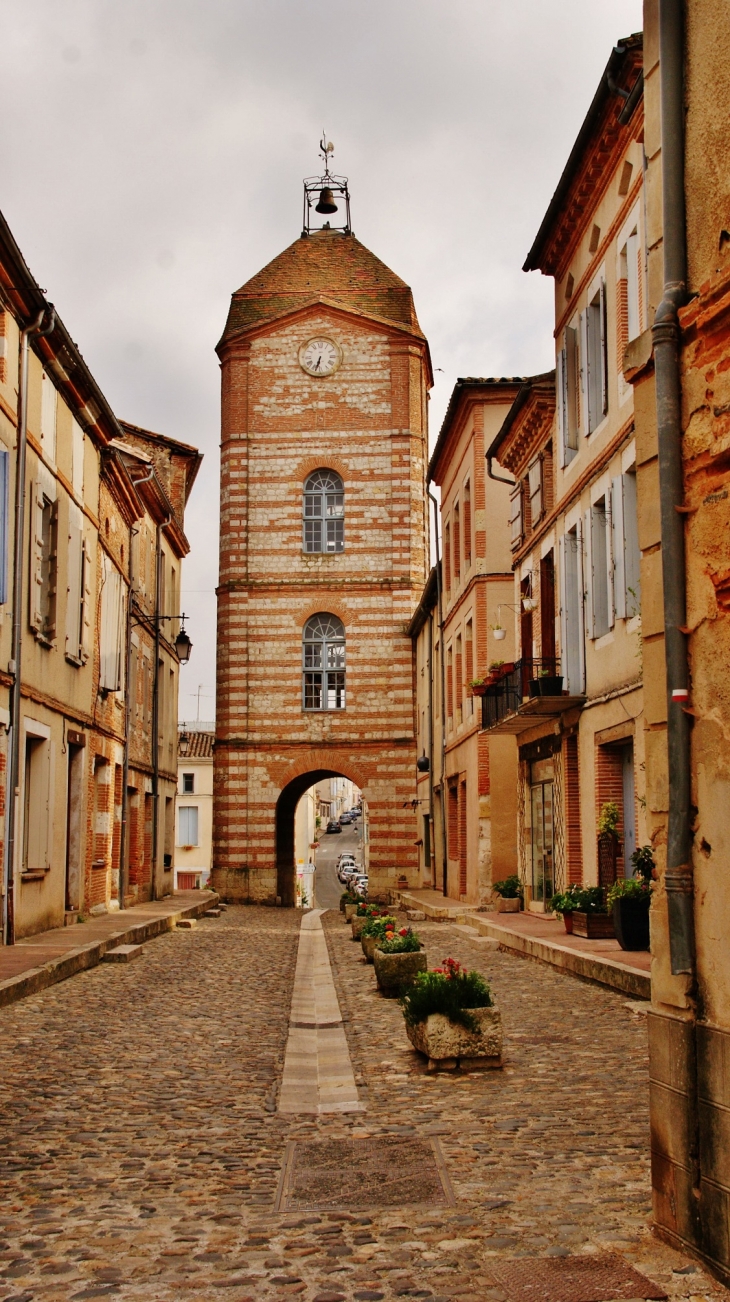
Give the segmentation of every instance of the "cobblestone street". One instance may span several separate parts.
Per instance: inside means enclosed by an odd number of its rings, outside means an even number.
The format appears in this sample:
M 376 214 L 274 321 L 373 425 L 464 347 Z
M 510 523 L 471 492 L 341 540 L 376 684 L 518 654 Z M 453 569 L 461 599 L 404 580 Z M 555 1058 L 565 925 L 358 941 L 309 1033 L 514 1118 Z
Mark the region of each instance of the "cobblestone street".
M 506 1025 L 506 1062 L 503 1072 L 431 1075 L 406 1040 L 399 1006 L 377 995 L 374 976 L 337 912 L 322 919 L 357 1083 L 365 1111 L 317 1116 L 279 1114 L 277 1100 L 286 1047 L 301 914 L 293 910 L 231 908 L 222 918 L 152 940 L 132 965 L 105 964 L 1 1011 L 2 1184 L 0 1300 L 53 1302 L 109 1296 L 153 1302 L 189 1297 L 237 1302 L 298 1296 L 306 1302 L 414 1297 L 505 1302 L 510 1297 L 488 1277 L 495 1259 L 617 1251 L 675 1298 L 723 1298 L 729 1295 L 700 1269 L 650 1236 L 645 1018 L 630 1009 L 624 996 L 508 954 L 443 923 L 421 925 L 431 967 L 449 954 L 488 975 Z M 328 1139 L 333 1155 L 342 1139 L 369 1137 L 375 1147 L 384 1136 L 439 1141 L 456 1202 L 333 1212 L 274 1210 L 287 1144 L 294 1139 Z

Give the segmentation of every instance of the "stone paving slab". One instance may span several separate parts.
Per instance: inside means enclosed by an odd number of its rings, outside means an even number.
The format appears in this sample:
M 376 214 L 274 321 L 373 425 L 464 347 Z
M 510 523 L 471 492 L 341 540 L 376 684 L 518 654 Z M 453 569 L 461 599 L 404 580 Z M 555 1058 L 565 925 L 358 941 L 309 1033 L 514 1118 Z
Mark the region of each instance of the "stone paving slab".
M 19 940 L 14 946 L 0 948 L 0 1007 L 4 1007 L 100 963 L 108 950 L 123 945 L 138 945 L 176 926 L 180 919 L 197 917 L 217 901 L 217 893 L 210 891 L 180 891 L 160 901 L 152 901 L 90 919 L 86 922 L 45 932 Z
M 730 1296 L 687 1257 L 654 1240 L 647 1228 L 649 1203 L 646 1019 L 625 1008 L 626 995 L 480 944 L 448 924 L 421 924 L 431 964 L 450 954 L 490 978 L 504 1017 L 507 1059 L 503 1072 L 430 1076 L 405 1037 L 399 1005 L 378 995 L 372 966 L 365 964 L 339 914 L 324 915 L 324 930 L 355 1078 L 368 1107 L 364 1114 L 283 1115 L 276 1108 L 288 1035 L 301 915 L 293 910 L 231 907 L 221 919 L 191 931 L 168 930 L 131 965 L 102 964 L 0 1012 L 0 1301 L 57 1302 L 110 1295 L 119 1302 L 282 1302 L 291 1296 L 305 1302 L 390 1302 L 417 1297 L 433 1302 L 513 1302 L 486 1283 L 490 1262 L 616 1252 L 679 1302 L 719 1301 Z M 355 1137 L 376 1148 L 390 1135 L 408 1141 L 437 1138 L 455 1198 L 454 1206 L 370 1206 L 362 1211 L 274 1211 L 288 1145 L 310 1139 L 325 1142 L 335 1159 Z

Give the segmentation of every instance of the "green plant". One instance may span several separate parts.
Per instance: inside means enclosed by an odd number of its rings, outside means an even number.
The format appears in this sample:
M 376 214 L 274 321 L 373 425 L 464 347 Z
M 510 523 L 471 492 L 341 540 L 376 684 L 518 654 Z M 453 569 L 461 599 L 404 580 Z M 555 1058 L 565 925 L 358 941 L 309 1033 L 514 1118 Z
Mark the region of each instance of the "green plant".
M 471 688 L 476 687 L 484 685 L 484 677 L 481 678 L 477 678 L 470 680 L 469 685 Z
M 462 969 L 460 964 L 450 957 L 443 961 L 441 968 L 418 974 L 406 993 L 401 996 L 400 1001 L 406 1022 L 411 1026 L 424 1021 L 432 1014 L 441 1014 L 473 1031 L 479 1028 L 476 1019 L 469 1013 L 470 1009 L 492 1006 L 493 1001 L 489 985 L 479 973 Z
M 584 887 L 576 886 L 572 888 L 573 910 L 588 913 L 606 913 L 604 889 L 600 886 Z
M 372 916 L 367 920 L 362 929 L 361 935 L 370 936 L 384 937 L 387 931 L 395 929 L 397 919 L 388 915 L 376 916 Z
M 301 906 L 304 908 L 309 907 L 309 903 L 308 896 L 305 890 L 302 890 L 301 895 Z
M 368 903 L 360 896 L 358 896 L 358 901 L 357 916 L 371 918 L 376 917 L 385 916 L 382 910 L 375 904 Z
M 620 898 L 641 899 L 651 899 L 651 884 L 648 879 L 635 877 L 630 879 L 618 879 L 608 890 L 606 901 L 608 910 L 612 909 L 614 903 Z
M 561 914 L 572 912 L 581 908 L 580 900 L 583 894 L 583 888 L 575 884 L 570 884 L 565 891 L 556 893 L 548 903 L 549 910 Z
M 513 875 L 492 884 L 492 890 L 501 897 L 507 899 L 522 898 L 523 894 L 523 887 L 518 875 Z
M 620 817 L 618 806 L 614 801 L 607 801 L 601 807 L 598 820 L 598 831 L 600 835 L 607 834 L 616 836 Z
M 315 821 L 315 825 L 318 829 L 321 825 L 322 821 L 321 816 L 316 816 Z
M 341 894 L 340 901 L 341 904 L 359 904 L 361 901 L 361 897 L 354 892 L 348 889 Z
M 636 849 L 631 856 L 631 861 L 634 867 L 634 872 L 635 876 L 641 875 L 644 880 L 648 881 L 652 878 L 655 868 L 653 848 L 649 843 Z
M 393 940 L 385 940 L 377 947 L 384 953 L 391 954 L 415 952 L 419 951 L 421 947 L 421 943 L 417 934 L 413 932 L 411 928 L 404 928 L 394 935 Z
M 495 672 L 502 667 L 506 662 L 502 659 L 497 660 L 493 660 L 488 666 L 489 672 Z
M 84 923 L 87 919 L 86 920 L 86 915 L 80 912 L 77 916 L 77 923 Z

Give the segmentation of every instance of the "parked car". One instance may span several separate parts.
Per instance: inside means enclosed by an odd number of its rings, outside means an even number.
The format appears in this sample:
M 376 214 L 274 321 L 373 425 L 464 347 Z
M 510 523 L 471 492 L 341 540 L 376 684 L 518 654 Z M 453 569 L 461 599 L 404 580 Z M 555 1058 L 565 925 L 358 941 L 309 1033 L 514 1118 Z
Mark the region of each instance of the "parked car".
M 327 825 L 326 830 L 326 834 L 341 833 L 341 827 L 338 822 L 334 820 L 330 820 Z
M 352 822 L 352 815 L 346 812 L 340 815 L 339 821 L 342 826 L 346 825 Z
M 356 875 L 359 871 L 358 866 L 353 862 L 348 861 L 339 866 L 337 870 L 337 876 L 339 881 L 344 884 L 348 882 L 351 876 Z
M 358 895 L 366 896 L 368 888 L 368 879 L 367 875 L 360 874 L 350 880 L 350 888 L 354 890 Z

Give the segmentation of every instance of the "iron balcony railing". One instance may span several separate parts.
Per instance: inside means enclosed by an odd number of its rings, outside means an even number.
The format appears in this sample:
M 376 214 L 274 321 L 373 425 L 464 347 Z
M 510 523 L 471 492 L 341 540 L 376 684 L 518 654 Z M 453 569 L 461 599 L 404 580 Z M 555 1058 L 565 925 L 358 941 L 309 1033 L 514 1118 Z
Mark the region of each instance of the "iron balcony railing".
M 516 661 L 512 670 L 487 688 L 482 698 L 482 729 L 488 729 L 493 727 L 508 715 L 516 713 L 524 701 L 532 695 L 530 684 L 544 674 L 560 675 L 560 662 L 555 658 L 543 658 L 531 657 Z

